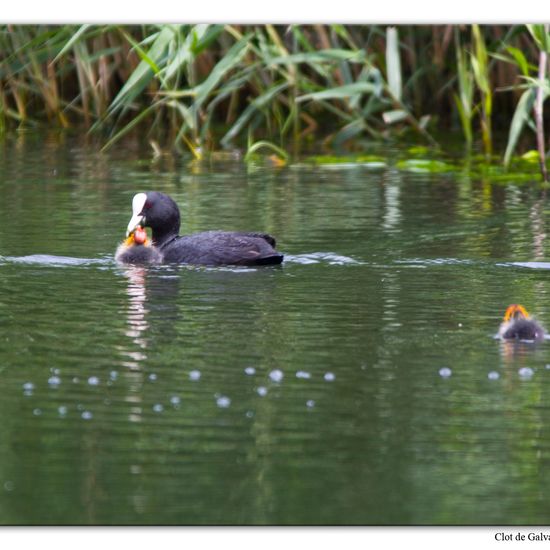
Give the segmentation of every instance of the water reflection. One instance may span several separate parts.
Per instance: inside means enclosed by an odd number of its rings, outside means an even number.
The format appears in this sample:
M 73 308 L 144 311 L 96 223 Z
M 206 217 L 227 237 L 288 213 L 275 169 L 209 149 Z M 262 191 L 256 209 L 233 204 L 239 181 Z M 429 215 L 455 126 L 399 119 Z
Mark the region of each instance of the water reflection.
M 124 334 L 131 340 L 132 345 L 128 347 L 124 346 L 119 349 L 120 353 L 124 358 L 120 365 L 128 369 L 125 375 L 129 390 L 125 396 L 125 401 L 131 404 L 128 419 L 132 422 L 141 422 L 143 413 L 142 396 L 142 390 L 145 376 L 143 371 L 142 364 L 147 358 L 145 351 L 149 345 L 146 332 L 150 327 L 146 317 L 148 313 L 146 306 L 147 293 L 146 288 L 146 268 L 137 266 L 130 266 L 124 269 L 123 275 L 127 278 L 128 283 L 126 291 L 128 296 L 128 303 L 126 315 L 127 327 Z

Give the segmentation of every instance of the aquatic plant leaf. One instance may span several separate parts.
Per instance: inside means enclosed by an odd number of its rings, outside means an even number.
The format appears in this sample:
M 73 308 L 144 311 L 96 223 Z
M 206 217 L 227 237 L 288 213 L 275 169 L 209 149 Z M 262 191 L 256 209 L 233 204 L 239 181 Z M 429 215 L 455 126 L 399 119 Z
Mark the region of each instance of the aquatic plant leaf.
M 388 27 L 386 33 L 386 56 L 387 76 L 388 86 L 393 96 L 397 101 L 401 102 L 402 98 L 402 85 L 401 64 L 399 52 L 399 42 L 397 29 L 394 27 Z
M 385 112 L 382 115 L 383 121 L 384 119 L 385 124 L 390 125 L 404 120 L 408 118 L 409 114 L 405 111 L 401 109 L 393 110 Z
M 326 62 L 341 61 L 346 61 L 354 63 L 360 63 L 364 62 L 366 58 L 366 54 L 364 50 L 360 50 L 330 49 L 320 50 L 320 51 L 300 53 L 274 57 L 268 60 L 268 65 L 289 64 L 305 63 L 314 64 Z
M 52 61 L 53 64 L 76 44 L 91 26 L 91 24 L 83 24 L 71 37 L 63 47 L 60 52 L 56 55 Z
M 530 115 L 535 99 L 536 93 L 535 89 L 529 89 L 524 92 L 520 98 L 516 107 L 511 123 L 509 133 L 508 140 L 504 157 L 504 165 L 508 167 L 513 153 L 517 144 L 520 135 L 526 123 L 529 119 Z
M 127 81 L 121 89 L 109 107 L 110 112 L 115 111 L 123 105 L 127 105 L 133 101 L 143 90 L 160 70 L 156 65 L 164 54 L 169 43 L 173 39 L 174 35 L 172 27 L 165 25 L 158 34 L 150 49 L 146 52 L 136 44 L 127 33 L 123 32 L 126 38 L 135 46 L 137 46 L 136 50 L 142 59 Z
M 204 102 L 220 81 L 233 67 L 239 63 L 249 47 L 250 39 L 250 35 L 246 35 L 234 44 L 214 67 L 207 78 L 199 85 L 195 89 L 195 101 L 193 107 L 196 109 L 200 108 Z
M 255 99 L 251 103 L 242 113 L 237 120 L 221 140 L 221 144 L 225 145 L 237 136 L 245 125 L 255 112 L 256 112 L 272 101 L 278 94 L 289 87 L 288 81 L 271 88 L 266 92 Z
M 550 53 L 550 35 L 547 31 L 544 24 L 526 24 L 528 30 L 532 36 L 536 43 L 538 48 L 543 51 Z
M 260 149 L 265 148 L 270 149 L 280 156 L 285 162 L 288 160 L 288 153 L 281 148 L 274 144 L 270 142 L 265 140 L 261 140 L 249 146 L 246 154 L 244 158 L 245 162 L 248 162 L 252 157 L 254 153 Z
M 316 101 L 330 99 L 342 99 L 351 97 L 360 94 L 372 94 L 377 92 L 378 88 L 376 85 L 369 82 L 357 82 L 355 83 L 307 94 L 297 97 L 296 101 L 300 102 L 310 100 Z

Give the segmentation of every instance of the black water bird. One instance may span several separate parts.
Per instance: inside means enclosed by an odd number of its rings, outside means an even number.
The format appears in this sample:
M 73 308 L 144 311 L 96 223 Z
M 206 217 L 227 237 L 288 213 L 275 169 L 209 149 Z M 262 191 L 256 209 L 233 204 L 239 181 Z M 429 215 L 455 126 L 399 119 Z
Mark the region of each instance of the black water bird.
M 502 322 L 499 329 L 498 336 L 503 339 L 508 340 L 516 339 L 517 340 L 525 340 L 536 341 L 544 339 L 545 335 L 545 330 L 533 319 L 522 305 L 516 304 L 512 304 L 507 308 Z
M 133 215 L 128 225 L 127 234 L 131 235 L 138 227 L 150 227 L 152 231 L 152 245 L 162 256 L 162 263 L 184 263 L 198 265 L 269 265 L 280 264 L 284 256 L 275 250 L 276 243 L 274 238 L 267 234 L 246 232 L 208 231 L 187 236 L 179 236 L 180 222 L 180 211 L 174 200 L 169 196 L 159 192 L 150 191 L 145 193 L 139 193 L 134 196 L 132 204 Z

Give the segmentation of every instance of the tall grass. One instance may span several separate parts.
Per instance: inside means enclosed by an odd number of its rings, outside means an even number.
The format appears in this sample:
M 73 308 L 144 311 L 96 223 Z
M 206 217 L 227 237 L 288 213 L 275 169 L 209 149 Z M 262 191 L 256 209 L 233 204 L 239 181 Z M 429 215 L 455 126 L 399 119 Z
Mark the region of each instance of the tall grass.
M 536 127 L 539 154 L 544 165 L 543 103 L 549 88 L 547 72 L 548 28 L 543 26 L 401 26 L 397 27 L 326 25 L 165 25 L 131 26 L 116 25 L 0 26 L 0 132 L 19 124 L 33 125 L 45 120 L 61 126 L 84 124 L 89 130 L 103 132 L 106 149 L 130 132 L 139 132 L 148 138 L 157 154 L 168 147 L 190 152 L 198 159 L 207 152 L 236 146 L 298 153 L 302 147 L 353 147 L 361 141 L 415 136 L 434 147 L 441 132 L 461 128 L 467 148 L 480 143 L 490 162 L 493 151 L 493 128 L 510 130 L 504 159 L 507 164 L 519 146 L 526 127 Z

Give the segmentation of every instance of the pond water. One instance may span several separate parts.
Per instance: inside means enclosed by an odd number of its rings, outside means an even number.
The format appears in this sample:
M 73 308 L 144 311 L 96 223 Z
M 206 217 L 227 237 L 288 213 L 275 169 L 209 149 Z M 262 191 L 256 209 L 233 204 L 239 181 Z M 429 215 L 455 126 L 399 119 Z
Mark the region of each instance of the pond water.
M 550 276 L 549 203 L 537 184 L 495 184 L 457 172 L 434 174 L 398 170 L 391 161 L 400 153 L 389 149 L 387 166 L 250 166 L 231 160 L 197 164 L 168 157 L 152 162 L 150 152 L 130 144 L 103 153 L 80 137 L 28 133 L 10 136 L 0 145 L 0 415 L 0 524 L 271 524 L 391 525 L 400 524 L 547 524 L 550 497 L 550 343 L 505 345 L 494 338 L 507 304 L 519 302 L 550 329 Z M 122 267 L 112 258 L 129 220 L 134 193 L 153 189 L 171 194 L 182 208 L 182 234 L 209 229 L 238 229 L 273 233 L 286 260 L 282 266 L 260 268 Z

